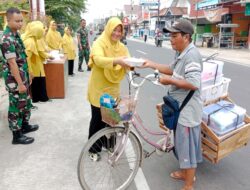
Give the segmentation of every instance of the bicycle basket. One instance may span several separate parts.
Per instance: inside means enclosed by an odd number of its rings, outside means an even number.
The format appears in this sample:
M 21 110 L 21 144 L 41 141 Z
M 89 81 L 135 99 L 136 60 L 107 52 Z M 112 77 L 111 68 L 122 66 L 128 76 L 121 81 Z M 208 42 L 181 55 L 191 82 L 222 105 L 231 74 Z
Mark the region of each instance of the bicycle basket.
M 119 114 L 115 109 L 109 108 L 108 108 L 101 106 L 101 111 L 102 121 L 106 123 L 111 126 L 114 126 L 118 124 L 121 120 L 121 118 Z
M 134 96 L 124 96 L 117 99 L 117 107 L 115 108 L 109 108 L 101 106 L 101 109 L 102 121 L 110 125 L 110 126 L 114 126 L 118 124 L 120 121 L 125 122 L 131 120 L 133 115 L 134 109 L 135 111 L 136 102 L 133 97 Z

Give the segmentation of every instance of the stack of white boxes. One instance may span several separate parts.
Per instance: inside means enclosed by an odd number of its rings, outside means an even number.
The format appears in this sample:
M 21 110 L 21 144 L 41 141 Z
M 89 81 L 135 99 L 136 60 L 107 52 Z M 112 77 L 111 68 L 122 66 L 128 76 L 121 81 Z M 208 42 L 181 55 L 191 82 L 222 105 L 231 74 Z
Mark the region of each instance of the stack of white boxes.
M 217 101 L 221 98 L 228 96 L 228 89 L 231 79 L 224 77 L 223 70 L 224 62 L 216 60 L 210 60 L 203 63 L 203 71 L 201 76 L 202 78 L 202 99 L 204 104 L 210 104 L 203 108 L 203 120 L 209 128 L 210 128 L 219 136 L 223 135 L 240 127 L 244 126 L 244 120 L 246 112 L 246 109 L 231 103 L 223 100 Z
M 201 76 L 202 80 L 202 99 L 204 103 L 208 103 L 210 101 L 218 99 L 219 97 L 223 97 L 228 95 L 228 89 L 231 79 L 227 78 L 224 77 L 223 70 L 224 62 L 216 60 L 208 60 L 210 61 L 203 62 L 203 71 Z

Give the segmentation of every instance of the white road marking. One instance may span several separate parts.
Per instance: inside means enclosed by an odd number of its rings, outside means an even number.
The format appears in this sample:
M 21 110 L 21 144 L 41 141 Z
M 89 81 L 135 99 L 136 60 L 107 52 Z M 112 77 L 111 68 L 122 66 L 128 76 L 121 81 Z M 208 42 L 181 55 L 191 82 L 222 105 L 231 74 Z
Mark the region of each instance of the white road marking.
M 148 54 L 140 50 L 136 50 L 136 51 L 145 55 Z
M 137 173 L 134 179 L 135 184 L 138 190 L 150 190 L 150 188 L 149 187 L 146 179 L 141 168 L 139 168 Z M 129 154 L 130 156 L 130 158 L 132 153 L 132 155 L 135 154 L 133 150 L 132 145 L 129 139 L 128 138 L 127 145 L 127 146 L 132 148 L 130 148 L 130 152 L 128 154 L 128 150 L 126 149 L 125 148 L 125 152 L 127 156 Z M 133 163 L 128 162 L 130 163 L 129 164 L 130 168 L 133 168 Z
M 146 190 L 150 190 L 150 189 L 147 182 L 145 177 L 143 173 L 141 168 L 139 168 L 137 175 L 136 175 L 134 180 L 135 182 L 135 184 L 138 190 L 143 190 L 141 189 Z

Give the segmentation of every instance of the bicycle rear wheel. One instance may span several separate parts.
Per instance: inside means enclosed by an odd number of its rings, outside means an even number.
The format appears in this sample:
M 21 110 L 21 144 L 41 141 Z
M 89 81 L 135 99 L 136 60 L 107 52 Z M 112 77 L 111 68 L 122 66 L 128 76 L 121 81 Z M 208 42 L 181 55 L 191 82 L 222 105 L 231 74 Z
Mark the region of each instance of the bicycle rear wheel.
M 127 188 L 133 180 L 139 168 L 142 158 L 142 149 L 140 141 L 134 133 L 130 131 L 126 144 L 124 144 L 125 128 L 121 127 L 114 127 L 110 128 L 106 128 L 101 130 L 88 140 L 80 155 L 78 163 L 78 178 L 81 185 L 84 190 L 113 190 L 117 189 L 122 190 Z M 90 149 L 93 151 L 93 147 L 99 147 L 97 148 L 102 151 L 97 153 L 101 156 L 100 160 L 95 162 L 90 159 L 89 154 Z M 124 150 L 121 155 L 117 161 L 114 160 L 121 151 L 124 146 Z M 105 151 L 102 147 L 105 147 Z

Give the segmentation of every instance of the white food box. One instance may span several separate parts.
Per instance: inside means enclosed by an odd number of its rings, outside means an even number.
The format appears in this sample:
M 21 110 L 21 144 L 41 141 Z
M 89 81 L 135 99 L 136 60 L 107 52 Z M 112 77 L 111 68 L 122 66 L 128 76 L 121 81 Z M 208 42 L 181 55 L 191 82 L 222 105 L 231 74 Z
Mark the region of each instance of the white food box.
M 213 85 L 205 86 L 202 85 L 202 90 L 201 95 L 203 103 L 206 103 L 210 101 L 218 99 L 218 98 L 227 96 L 228 94 L 229 82 L 230 84 L 231 80 L 230 78 L 223 77 L 221 82 Z
M 138 67 L 142 66 L 145 61 L 145 60 L 140 58 L 140 59 L 132 57 L 131 58 L 127 58 L 124 60 L 129 66 L 134 67 Z
M 53 50 L 49 52 L 50 56 L 51 56 L 55 59 L 52 60 L 61 60 L 64 55 L 62 54 L 60 54 L 59 50 Z
M 202 100 L 204 103 L 208 102 L 212 100 L 216 100 L 218 98 L 222 96 L 223 90 L 223 83 L 221 82 L 222 83 L 217 83 L 217 84 L 204 87 L 202 87 L 202 91 L 201 94 Z
M 203 62 L 203 69 L 202 74 L 201 76 L 203 81 L 210 80 L 208 79 L 215 78 L 215 76 L 218 76 L 223 75 L 223 70 L 224 62 L 216 60 L 210 60 L 206 62 Z
M 215 85 L 220 83 L 223 82 L 223 74 L 221 75 L 217 75 L 216 78 L 214 77 L 207 79 L 206 80 L 202 79 L 202 87 L 207 87 L 211 85 Z
M 228 94 L 229 84 L 231 81 L 231 79 L 229 78 L 223 77 L 223 82 L 222 80 L 223 86 L 222 92 L 221 96 L 224 97 L 222 96 L 227 96 Z

